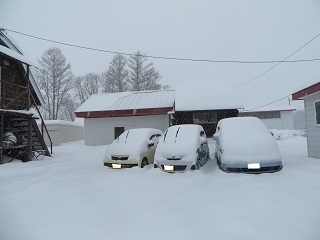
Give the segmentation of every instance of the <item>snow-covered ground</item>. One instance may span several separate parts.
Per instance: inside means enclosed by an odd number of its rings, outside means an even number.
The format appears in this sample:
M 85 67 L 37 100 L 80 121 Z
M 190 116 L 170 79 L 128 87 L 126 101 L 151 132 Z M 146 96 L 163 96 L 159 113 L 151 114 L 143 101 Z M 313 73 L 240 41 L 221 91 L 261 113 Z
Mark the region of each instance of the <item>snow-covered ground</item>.
M 295 136 L 277 141 L 281 152 L 284 166 L 283 170 L 277 173 L 256 175 L 242 174 L 227 174 L 218 169 L 215 162 L 211 160 L 199 171 L 174 174 L 164 173 L 149 166 L 143 169 L 138 168 L 115 170 L 104 167 L 102 162 L 105 146 L 94 147 L 84 146 L 82 142 L 68 143 L 54 149 L 54 157 L 28 163 L 14 162 L 0 166 L 0 240 L 57 240 L 154 239 L 227 239 L 234 240 L 263 239 L 299 240 L 303 239 L 320 240 L 320 160 L 307 158 L 306 140 L 303 136 Z

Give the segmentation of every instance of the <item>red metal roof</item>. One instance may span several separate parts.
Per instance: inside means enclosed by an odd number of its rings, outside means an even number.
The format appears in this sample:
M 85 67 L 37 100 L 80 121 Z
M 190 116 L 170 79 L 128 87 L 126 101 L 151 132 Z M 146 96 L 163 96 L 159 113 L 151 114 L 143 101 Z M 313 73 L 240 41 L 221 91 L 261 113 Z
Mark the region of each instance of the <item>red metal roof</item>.
M 299 91 L 292 94 L 292 100 L 300 100 L 307 96 L 320 91 L 320 82 L 319 82 L 315 84 L 314 84 Z
M 75 116 L 82 118 L 96 118 L 117 117 L 134 116 L 155 115 L 166 114 L 171 111 L 172 111 L 173 107 L 165 107 L 163 108 L 155 108 L 135 109 L 120 110 L 102 111 L 81 112 L 75 112 Z

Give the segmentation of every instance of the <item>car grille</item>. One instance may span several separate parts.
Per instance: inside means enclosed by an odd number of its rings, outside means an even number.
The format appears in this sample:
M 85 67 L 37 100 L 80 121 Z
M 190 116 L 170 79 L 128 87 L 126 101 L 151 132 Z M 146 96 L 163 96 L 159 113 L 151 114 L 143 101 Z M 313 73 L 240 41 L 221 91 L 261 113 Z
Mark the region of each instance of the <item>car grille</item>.
M 240 168 L 226 168 L 227 172 L 232 172 L 237 173 L 241 172 L 246 173 L 254 173 L 267 172 L 280 171 L 282 168 L 282 166 L 272 166 L 268 167 L 261 167 L 260 169 L 256 169 Z
M 183 158 L 177 158 L 173 157 L 171 158 L 167 158 L 167 160 L 181 160 Z
M 136 166 L 138 166 L 138 164 L 121 164 L 121 168 L 130 168 Z M 112 163 L 104 163 L 104 166 L 112 167 Z
M 128 160 L 129 156 L 122 156 L 112 155 L 111 158 L 113 160 L 118 160 L 123 161 Z
M 174 171 L 184 171 L 186 169 L 187 165 L 174 165 L 173 167 Z M 161 165 L 161 166 L 164 171 L 164 165 Z

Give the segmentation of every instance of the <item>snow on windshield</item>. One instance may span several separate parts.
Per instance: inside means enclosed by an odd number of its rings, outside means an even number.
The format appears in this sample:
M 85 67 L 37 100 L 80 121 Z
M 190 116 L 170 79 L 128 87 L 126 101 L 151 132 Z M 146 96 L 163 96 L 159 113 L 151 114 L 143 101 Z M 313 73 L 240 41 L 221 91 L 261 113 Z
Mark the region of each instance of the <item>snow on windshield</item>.
M 194 142 L 195 139 L 197 139 L 196 136 L 199 135 L 200 131 L 199 130 L 198 125 L 176 125 L 169 128 L 168 129 L 165 133 L 163 137 L 164 142 L 171 143 L 182 143 L 190 142 Z
M 147 129 L 143 129 L 139 128 L 141 129 L 132 129 L 124 132 L 120 135 L 118 139 L 114 140 L 117 142 L 124 143 L 134 143 L 138 142 L 145 141 L 149 138 L 148 137 L 150 134 L 151 129 L 145 128 Z

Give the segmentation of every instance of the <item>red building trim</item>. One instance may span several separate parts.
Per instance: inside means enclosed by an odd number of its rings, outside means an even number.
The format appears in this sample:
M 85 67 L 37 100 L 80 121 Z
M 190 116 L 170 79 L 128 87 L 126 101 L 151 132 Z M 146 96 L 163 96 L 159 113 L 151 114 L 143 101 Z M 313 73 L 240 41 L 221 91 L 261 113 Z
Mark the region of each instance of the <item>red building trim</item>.
M 81 112 L 77 112 L 74 114 L 78 117 L 83 118 L 101 118 L 116 117 L 137 116 L 154 115 L 167 114 L 168 112 L 173 110 L 173 108 L 171 107 L 168 107 L 164 108 L 156 108 L 136 109 L 119 110 L 103 111 L 99 111 Z
M 319 91 L 320 91 L 320 83 L 317 83 L 313 85 L 299 91 L 293 94 L 292 95 L 292 100 L 300 100 L 307 96 Z

